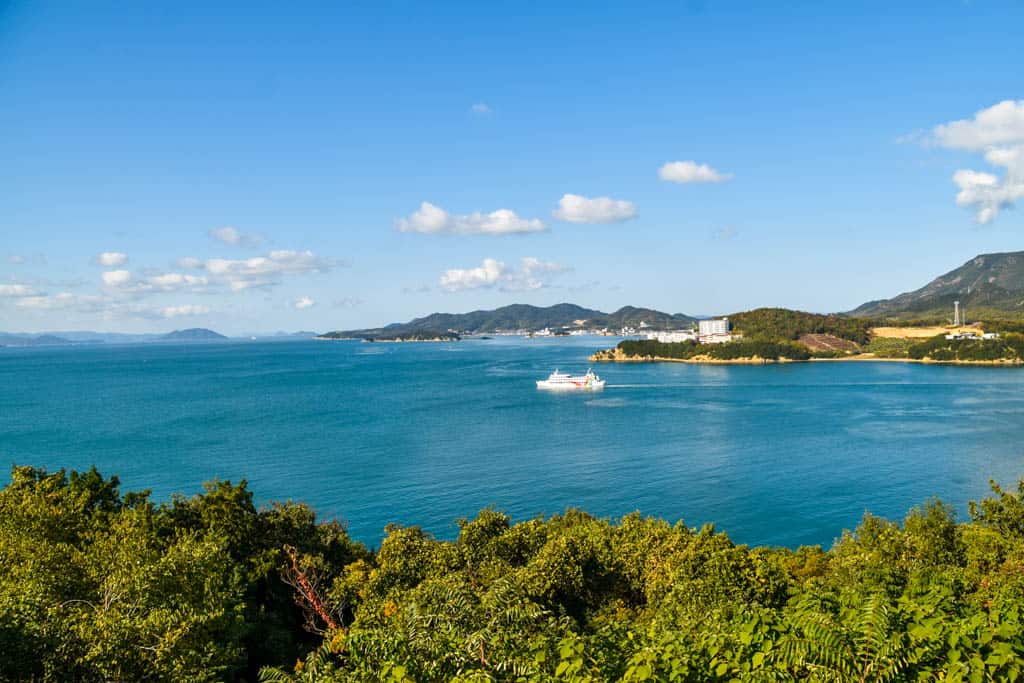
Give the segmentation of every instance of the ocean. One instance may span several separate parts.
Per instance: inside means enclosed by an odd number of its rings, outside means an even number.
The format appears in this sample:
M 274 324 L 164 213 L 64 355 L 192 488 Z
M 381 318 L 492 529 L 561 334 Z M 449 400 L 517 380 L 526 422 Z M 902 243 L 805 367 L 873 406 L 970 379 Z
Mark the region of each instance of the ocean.
M 95 464 L 103 474 L 120 476 L 123 490 L 151 489 L 156 500 L 198 493 L 206 480 L 247 480 L 258 501 L 305 500 L 323 517 L 341 519 L 355 538 L 376 547 L 388 522 L 420 526 L 440 538 L 454 538 L 458 520 L 491 506 L 521 520 L 578 507 L 598 516 L 615 518 L 634 511 L 697 527 L 712 522 L 738 542 L 796 547 L 802 544 L 830 545 L 844 530 L 855 527 L 865 511 L 900 520 L 910 508 L 938 495 L 966 518 L 968 501 L 986 495 L 990 478 L 1011 486 L 1024 474 L 1024 370 L 868 362 L 733 366 L 674 364 L 599 364 L 594 369 L 609 382 L 603 393 L 556 395 L 537 391 L 534 382 L 555 370 L 585 372 L 589 353 L 616 340 L 586 337 L 529 340 L 503 337 L 490 340 L 397 344 L 302 341 L 0 349 L 0 463 L 81 469 Z

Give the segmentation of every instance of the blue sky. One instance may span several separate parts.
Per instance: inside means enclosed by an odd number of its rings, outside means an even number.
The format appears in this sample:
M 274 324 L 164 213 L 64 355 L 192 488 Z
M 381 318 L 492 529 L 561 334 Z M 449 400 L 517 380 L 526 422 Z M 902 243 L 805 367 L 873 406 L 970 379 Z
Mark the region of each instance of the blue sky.
M 1019 2 L 797 3 L 783 9 L 764 3 L 238 3 L 122 3 L 16 1 L 0 5 L 0 330 L 90 329 L 139 332 L 205 325 L 229 333 L 370 326 L 439 311 L 570 301 L 608 311 L 627 304 L 694 314 L 725 313 L 767 304 L 831 312 L 912 289 L 979 253 L 1022 249 L 1024 185 L 1024 4 Z

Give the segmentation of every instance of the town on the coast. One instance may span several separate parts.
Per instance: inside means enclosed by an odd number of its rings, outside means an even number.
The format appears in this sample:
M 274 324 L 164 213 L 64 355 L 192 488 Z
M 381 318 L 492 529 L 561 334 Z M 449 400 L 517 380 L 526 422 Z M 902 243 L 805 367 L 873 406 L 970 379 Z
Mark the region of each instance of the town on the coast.
M 608 313 L 567 303 L 541 307 L 520 304 L 460 314 L 439 313 L 379 328 L 330 332 L 315 337 L 322 340 L 361 340 L 365 342 L 405 342 L 477 340 L 509 335 L 535 340 L 594 335 L 620 339 L 616 346 L 591 354 L 591 362 L 674 362 L 724 364 L 764 364 L 811 361 L 892 361 L 1003 366 L 1024 366 L 1024 252 L 980 255 L 919 289 L 888 299 L 873 301 L 843 313 L 813 313 L 778 307 L 760 308 L 707 318 L 629 306 Z

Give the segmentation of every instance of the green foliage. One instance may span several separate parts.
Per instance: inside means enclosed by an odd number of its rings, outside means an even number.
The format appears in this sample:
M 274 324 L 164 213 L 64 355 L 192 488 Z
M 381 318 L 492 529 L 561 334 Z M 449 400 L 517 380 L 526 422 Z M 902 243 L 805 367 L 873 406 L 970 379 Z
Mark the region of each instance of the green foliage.
M 999 318 L 989 318 L 980 321 L 983 329 L 987 332 L 995 332 L 1003 334 L 1008 333 L 1024 334 L 1024 320 L 1010 320 Z
M 827 334 L 863 345 L 869 341 L 871 321 L 865 318 L 858 318 L 829 314 L 817 314 L 778 308 L 762 308 L 735 314 L 728 316 L 734 328 L 746 337 L 770 340 L 778 340 L 782 339 L 795 340 L 806 334 Z
M 722 361 L 755 358 L 770 360 L 786 359 L 791 360 L 807 360 L 812 356 L 805 346 L 790 341 L 768 341 L 757 339 L 742 339 L 722 344 L 700 344 L 690 341 L 683 342 L 665 343 L 654 340 L 625 340 L 619 343 L 618 347 L 626 356 L 646 358 L 690 359 L 699 356 Z
M 871 353 L 881 358 L 907 358 L 910 347 L 916 343 L 914 339 L 904 338 L 873 337 L 863 349 L 864 353 Z
M 1024 667 L 1024 479 L 1010 492 L 993 484 L 993 496 L 971 505 L 971 521 L 959 523 L 950 507 L 934 500 L 910 511 L 901 524 L 868 515 L 831 548 L 774 549 L 739 546 L 710 526 L 698 530 L 634 514 L 612 522 L 577 511 L 517 523 L 494 509 L 460 522 L 457 540 L 438 540 L 417 527 L 389 526 L 379 551 L 371 553 L 352 543 L 337 522 L 319 522 L 307 507 L 288 503 L 257 509 L 245 484 L 214 482 L 200 495 L 154 506 L 145 494 L 121 494 L 117 480 L 104 478 L 94 470 L 81 474 L 15 468 L 0 496 L 0 680 L 321 682 L 524 681 L 844 682 L 849 681 L 1019 681 Z
M 1024 335 L 1009 333 L 995 339 L 946 339 L 944 335 L 938 335 L 925 341 L 911 345 L 908 349 L 908 357 L 915 359 L 926 359 L 934 361 L 969 361 L 973 362 L 986 361 L 1008 361 L 1019 362 L 1024 361 Z
M 287 504 L 257 511 L 246 486 L 220 482 L 208 485 L 205 494 L 155 507 L 146 493 L 121 495 L 117 478 L 106 479 L 93 469 L 83 474 L 15 467 L 9 484 L 0 493 L 0 680 L 141 680 L 182 681 L 254 679 L 260 668 L 304 656 L 318 641 L 303 629 L 304 613 L 295 603 L 291 587 L 280 581 L 281 546 L 285 539 L 337 567 L 369 555 L 334 523 L 319 523 L 306 506 Z

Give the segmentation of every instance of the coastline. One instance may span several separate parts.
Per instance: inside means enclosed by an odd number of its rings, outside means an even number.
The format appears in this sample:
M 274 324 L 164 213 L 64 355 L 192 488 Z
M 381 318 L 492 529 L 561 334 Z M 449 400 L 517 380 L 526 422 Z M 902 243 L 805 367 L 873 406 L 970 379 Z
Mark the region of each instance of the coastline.
M 695 356 L 691 358 L 672 358 L 656 356 L 627 356 L 617 349 L 608 349 L 594 353 L 588 358 L 588 362 L 601 363 L 682 363 L 704 365 L 758 365 L 825 362 L 881 362 L 922 364 L 931 365 L 945 365 L 1018 368 L 1024 366 L 1024 361 L 1015 359 L 977 361 L 920 359 L 885 357 L 880 357 L 870 353 L 865 353 L 839 357 L 825 358 L 812 358 L 801 360 L 787 358 L 769 359 L 757 357 L 748 357 L 732 359 L 713 359 L 706 356 Z
M 454 338 L 435 338 L 413 339 L 396 339 L 374 338 L 338 337 L 328 337 L 318 336 L 313 338 L 314 340 L 325 341 L 359 341 L 369 343 L 432 343 L 460 341 L 460 339 Z
M 657 356 L 627 356 L 616 348 L 596 352 L 588 358 L 589 362 L 637 363 L 661 362 L 712 365 L 760 365 L 793 363 L 802 361 L 786 358 L 771 359 L 754 356 L 732 359 L 714 359 L 707 356 L 696 356 L 689 358 L 673 358 Z
M 1024 361 L 1017 359 L 1008 359 L 977 361 L 953 360 L 936 360 L 928 358 L 921 359 L 886 357 L 880 357 L 870 353 L 863 353 L 850 356 L 831 358 L 811 358 L 807 362 L 890 362 L 938 365 L 959 365 L 1005 367 L 1019 367 L 1024 365 Z

